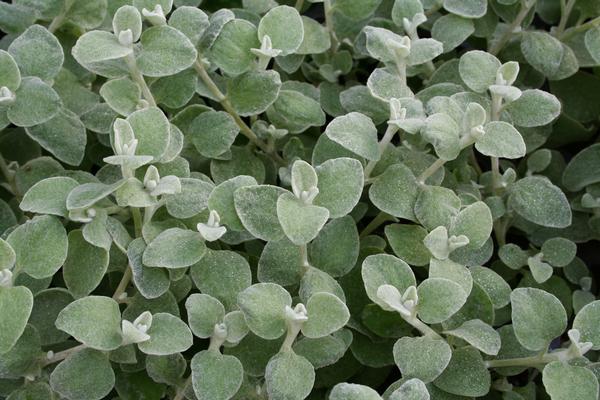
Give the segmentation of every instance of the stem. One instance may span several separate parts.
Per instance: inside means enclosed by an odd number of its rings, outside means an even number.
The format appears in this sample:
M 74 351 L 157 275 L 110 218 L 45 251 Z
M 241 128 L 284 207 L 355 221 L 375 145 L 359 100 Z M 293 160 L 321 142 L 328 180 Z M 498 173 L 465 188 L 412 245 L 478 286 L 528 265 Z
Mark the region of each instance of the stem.
M 421 332 L 425 336 L 435 339 L 443 339 L 440 335 L 431 328 L 416 317 L 409 318 L 404 316 L 400 314 L 406 322 Z
M 152 107 L 156 107 L 156 102 L 143 76 L 137 67 L 136 61 L 133 52 L 124 58 L 127 64 L 132 78 L 139 86 L 142 92 L 144 98 Z
M 216 335 L 214 335 L 210 337 L 210 342 L 208 350 L 211 351 L 215 351 L 219 353 L 220 353 L 220 348 L 223 344 L 225 341 L 225 337 L 220 337 Z
M 378 228 L 381 224 L 389 220 L 390 216 L 384 212 L 380 212 L 365 228 L 360 234 L 359 237 L 362 238 L 368 235 Z
M 311 267 L 311 266 L 308 259 L 308 254 L 307 245 L 306 244 L 299 246 L 299 247 L 301 259 L 301 265 L 305 270 Z
M 492 177 L 492 190 L 494 194 L 498 195 L 499 185 L 501 178 L 499 167 L 499 161 L 498 157 L 491 157 Z M 492 93 L 492 95 L 491 121 L 497 121 L 500 119 L 500 115 L 502 107 L 502 97 Z
M 134 228 L 136 237 L 141 237 L 142 235 L 142 219 L 141 215 L 140 210 L 139 208 L 132 207 L 131 210 L 131 214 L 133 218 L 134 224 Z
M 208 74 L 204 66 L 199 61 L 195 61 L 194 67 L 199 76 L 204 83 L 223 108 L 233 117 L 241 132 L 245 136 L 255 145 L 258 147 L 281 165 L 285 166 L 286 164 L 284 160 L 265 143 L 259 139 L 249 126 L 244 122 L 226 97 L 220 90 Z
M 570 353 L 569 349 L 564 349 L 551 353 L 545 353 L 534 356 L 528 357 L 493 360 L 489 360 L 485 362 L 487 368 L 513 367 L 514 366 L 533 367 L 542 364 L 547 364 L 551 362 L 560 360 L 567 361 L 573 357 Z
M 112 297 L 113 299 L 117 301 L 121 300 L 122 295 L 124 294 L 132 278 L 132 270 L 130 265 L 128 264 L 124 272 L 123 276 L 116 289 Z
M 382 139 L 379 143 L 379 155 L 381 156 L 384 152 L 387 146 L 391 141 L 396 133 L 399 129 L 396 125 L 389 124 L 385 133 Z M 372 159 L 367 165 L 364 172 L 365 178 L 365 182 L 369 178 L 378 161 Z
M 332 50 L 336 52 L 339 46 L 339 42 L 336 36 L 334 29 L 332 15 L 333 9 L 331 4 L 331 0 L 323 0 L 324 8 L 324 12 L 326 27 L 329 32 L 331 39 Z
M 523 21 L 529 12 L 532 5 L 522 3 L 521 9 L 513 22 L 512 22 L 507 30 L 493 46 L 491 46 L 488 52 L 493 55 L 497 55 L 507 43 L 517 26 L 520 26 Z
M 5 179 L 11 188 L 12 194 L 18 198 L 22 198 L 16 186 L 14 179 L 14 171 L 11 171 L 1 153 L 0 155 L 0 170 Z
M 179 389 L 178 387 L 176 395 L 173 399 L 174 400 L 184 400 L 187 389 L 192 382 L 192 378 L 191 373 L 190 375 L 186 380 L 183 385 Z
M 430 177 L 439 169 L 446 163 L 446 161 L 441 159 L 438 159 L 428 167 L 417 179 L 417 180 L 420 185 L 424 185 L 426 180 Z
M 67 358 L 70 355 L 86 347 L 86 345 L 82 344 L 77 346 L 76 346 L 60 352 L 56 353 L 50 358 L 45 360 L 42 365 L 42 369 L 44 367 L 63 360 Z
M 57 29 L 61 27 L 64 21 L 65 17 L 65 11 L 63 10 L 63 11 L 53 19 L 47 29 L 48 29 L 49 32 L 54 33 Z
M 304 0 L 297 0 L 295 6 L 296 10 L 299 12 L 301 12 L 302 9 L 304 4 Z
M 595 27 L 600 26 L 600 16 L 599 16 L 585 23 L 575 27 L 569 29 L 564 32 L 560 37 L 561 40 L 564 41 L 568 39 L 578 33 Z
M 292 351 L 292 346 L 301 329 L 302 324 L 298 323 L 292 323 L 288 323 L 288 328 L 286 337 L 280 348 L 280 352 Z
M 564 31 L 570 15 L 575 4 L 575 0 L 568 0 L 565 6 L 565 0 L 561 0 L 561 18 L 559 24 L 555 33 L 555 37 L 556 36 L 560 37 Z

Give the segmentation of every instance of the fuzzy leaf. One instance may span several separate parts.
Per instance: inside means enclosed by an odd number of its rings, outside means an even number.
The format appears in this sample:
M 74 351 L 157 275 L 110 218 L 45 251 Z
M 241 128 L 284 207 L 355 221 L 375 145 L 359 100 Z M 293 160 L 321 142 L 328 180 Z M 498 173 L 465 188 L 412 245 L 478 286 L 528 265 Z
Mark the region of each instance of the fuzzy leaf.
M 526 153 L 526 148 L 525 143 L 520 133 L 511 125 L 502 121 L 493 121 L 486 124 L 484 128 L 485 133 L 475 144 L 476 149 L 481 153 L 493 157 L 506 158 L 511 159 L 523 157 Z
M 482 352 L 489 355 L 497 355 L 500 349 L 501 343 L 500 335 L 489 325 L 478 319 L 466 321 L 459 327 L 445 332 L 445 333 L 462 339 Z
M 579 330 L 581 337 L 581 342 L 592 342 L 594 351 L 600 349 L 600 333 L 597 328 L 600 321 L 600 301 L 593 301 L 582 308 L 577 314 L 573 322 L 573 328 Z
M 200 338 L 208 338 L 212 336 L 214 332 L 215 325 L 221 323 L 225 315 L 225 309 L 219 301 L 213 297 L 205 294 L 192 294 L 186 300 L 185 305 L 188 315 L 188 323 L 194 335 Z
M 138 343 L 138 347 L 141 352 L 152 355 L 166 355 L 184 352 L 192 346 L 193 340 L 192 333 L 186 323 L 177 317 L 168 313 L 158 313 L 153 315 L 151 328 L 146 332 L 151 338 L 145 342 Z
M 519 126 L 528 127 L 535 127 L 549 124 L 558 117 L 561 111 L 561 104 L 555 96 L 549 93 L 536 89 L 524 90 L 522 94 L 517 100 L 512 102 L 507 105 L 506 109 L 512 118 L 514 124 Z
M 82 298 L 71 303 L 60 312 L 56 320 L 56 327 L 72 336 L 77 340 L 90 348 L 107 351 L 116 349 L 122 344 L 121 325 L 121 314 L 117 302 L 109 297 L 99 296 L 90 296 Z
M 421 283 L 418 287 L 419 304 L 418 305 L 418 316 L 426 323 L 439 323 L 445 321 L 457 312 L 465 303 L 467 299 L 467 295 L 460 285 L 450 280 L 443 278 L 428 278 Z
M 380 156 L 377 139 L 377 130 L 371 119 L 363 114 L 356 112 L 352 112 L 344 116 L 338 117 L 331 121 L 324 132 L 330 139 L 357 154 L 370 160 L 378 160 Z
M 489 392 L 491 383 L 491 377 L 479 351 L 472 347 L 465 347 L 454 350 L 450 362 L 444 372 L 432 383 L 437 387 L 449 393 L 461 396 L 476 397 L 484 396 Z
M 32 310 L 33 306 L 33 296 L 30 290 L 22 285 L 17 287 L 0 287 L 0 311 L 4 317 L 0 321 L 0 354 L 4 354 L 11 350 L 23 333 Z
M 592 371 L 581 366 L 572 366 L 566 363 L 559 361 L 554 361 L 545 366 L 542 375 L 542 381 L 547 392 L 552 400 L 583 399 L 597 399 L 599 392 L 599 385 L 597 379 Z
M 19 206 L 24 211 L 42 214 L 51 214 L 65 217 L 68 213 L 66 206 L 66 199 L 69 192 L 79 185 L 77 181 L 71 178 L 65 177 L 53 177 L 39 181 L 26 192 Z
M 526 177 L 516 182 L 511 188 L 508 201 L 508 205 L 518 214 L 529 221 L 539 225 L 556 228 L 564 228 L 570 225 L 572 220 L 571 211 L 567 198 L 559 188 L 551 183 L 548 179 L 540 177 Z
M 421 337 L 404 337 L 399 339 L 395 344 L 393 350 L 394 359 L 403 376 L 410 378 L 417 378 L 426 383 L 433 381 L 441 374 L 448 365 L 452 356 L 452 351 L 449 345 L 443 339 L 435 339 L 425 336 Z
M 20 87 L 15 92 L 15 101 L 7 108 L 7 116 L 10 122 L 21 127 L 30 127 L 41 124 L 50 120 L 60 112 L 61 102 L 59 95 L 46 83 L 36 77 L 26 77 L 22 79 Z
M 261 41 L 266 34 L 271 38 L 273 49 L 278 49 L 282 51 L 281 55 L 285 56 L 293 53 L 300 48 L 304 38 L 304 28 L 302 20 L 298 12 L 295 8 L 287 6 L 278 6 L 268 11 L 262 18 L 258 26 L 258 36 Z
M 479 93 L 484 92 L 492 85 L 496 83 L 496 74 L 501 65 L 499 60 L 491 54 L 477 50 L 466 52 L 460 59 L 459 66 L 460 76 L 467 86 L 474 91 Z
M 52 216 L 37 216 L 16 228 L 7 238 L 7 241 L 15 251 L 16 257 L 16 268 L 37 279 L 47 278 L 53 276 L 60 268 L 63 264 L 67 256 L 68 241 L 66 232 L 63 226 L 57 218 Z
M 32 25 L 9 45 L 8 51 L 18 65 L 22 76 L 36 76 L 45 81 L 50 81 L 57 75 L 61 68 L 64 60 L 63 50 L 57 38 L 43 26 L 37 25 Z
M 282 84 L 280 76 L 276 71 L 270 70 L 268 71 L 250 71 L 236 77 L 227 81 L 227 96 L 233 107 L 238 114 L 242 116 L 250 116 L 259 114 L 267 110 L 278 98 Z
M 50 383 L 52 390 L 69 400 L 101 400 L 110 393 L 115 383 L 115 375 L 113 371 L 108 356 L 99 351 L 91 349 L 83 349 L 70 356 L 56 367 L 50 376 Z
M 176 228 L 172 228 L 164 231 L 148 244 L 143 256 L 143 264 L 150 267 L 175 268 L 181 268 L 190 266 L 201 260 L 206 252 L 206 247 L 202 238 L 198 232 Z
M 250 70 L 255 60 L 255 56 L 251 51 L 251 49 L 260 47 L 257 29 L 252 23 L 239 19 L 234 19 L 225 24 L 211 48 L 211 60 L 226 74 L 235 76 Z
M 244 376 L 243 368 L 241 363 L 236 357 L 229 355 L 224 355 L 216 351 L 207 350 L 197 353 L 191 360 L 192 384 L 197 400 L 227 400 L 232 398 L 238 391 L 242 383 Z
M 145 30 L 142 35 L 140 41 L 143 49 L 137 58 L 137 64 L 141 73 L 147 76 L 154 77 L 173 75 L 186 69 L 192 66 L 196 60 L 197 52 L 194 46 L 185 35 L 176 29 L 165 25 L 161 26 L 155 26 Z
M 327 221 L 329 217 L 329 212 L 326 208 L 305 204 L 291 193 L 284 193 L 277 199 L 277 215 L 282 228 L 286 236 L 296 245 L 303 245 L 311 241 L 316 237 Z
M 280 337 L 286 331 L 285 306 L 291 306 L 292 302 L 290 294 L 283 288 L 277 284 L 269 283 L 259 283 L 251 286 L 238 294 L 238 304 L 240 308 L 244 313 L 248 326 L 253 333 L 265 339 L 273 340 Z
M 269 398 L 273 400 L 300 400 L 304 399 L 308 396 L 312 389 L 315 378 L 315 374 L 313 366 L 304 357 L 297 355 L 292 351 L 288 351 L 279 353 L 270 359 L 265 371 L 265 378 L 266 388 Z M 290 375 L 290 371 L 295 372 Z
M 339 383 L 333 387 L 329 395 L 329 400 L 381 400 L 381 398 L 377 392 L 371 388 L 367 386 L 357 384 L 343 383 Z
M 390 311 L 394 311 L 386 303 L 381 300 L 377 294 L 379 287 L 383 285 L 390 285 L 396 287 L 400 293 L 404 293 L 410 286 L 416 285 L 415 277 L 410 267 L 403 261 L 393 256 L 385 254 L 369 255 L 363 262 L 361 273 L 367 295 L 371 300 L 385 310 Z
M 511 294 L 512 320 L 515 334 L 520 343 L 527 349 L 535 351 L 545 350 L 551 341 L 562 334 L 567 326 L 567 316 L 564 308 L 560 301 L 553 295 L 540 289 L 532 288 L 516 288 Z
M 416 179 L 412 171 L 404 164 L 398 163 L 387 168 L 384 173 L 377 177 L 369 190 L 369 198 L 378 209 L 391 215 L 397 217 L 411 220 L 415 219 L 413 211 L 418 193 Z
M 311 296 L 306 305 L 308 320 L 302 325 L 302 332 L 304 336 L 311 338 L 317 338 L 326 336 L 342 328 L 348 322 L 350 315 L 349 311 L 345 304 L 335 295 L 328 293 L 321 292 Z

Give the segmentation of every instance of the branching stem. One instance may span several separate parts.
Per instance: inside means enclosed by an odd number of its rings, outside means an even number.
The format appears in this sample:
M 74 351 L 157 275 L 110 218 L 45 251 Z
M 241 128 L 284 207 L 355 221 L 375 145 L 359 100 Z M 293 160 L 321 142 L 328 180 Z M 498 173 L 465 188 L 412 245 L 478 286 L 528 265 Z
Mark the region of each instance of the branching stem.
M 142 92 L 143 98 L 148 102 L 150 106 L 155 107 L 157 104 L 144 78 L 142 74 L 138 69 L 134 54 L 132 53 L 125 57 L 125 60 L 129 69 L 130 74 L 133 80 L 137 83 L 140 88 Z
M 274 161 L 283 166 L 286 165 L 285 161 L 253 132 L 251 128 L 246 124 L 235 110 L 229 101 L 217 86 L 209 75 L 202 63 L 196 60 L 194 67 L 200 78 L 220 104 L 233 118 L 240 129 L 241 133 L 251 142 L 271 157 Z

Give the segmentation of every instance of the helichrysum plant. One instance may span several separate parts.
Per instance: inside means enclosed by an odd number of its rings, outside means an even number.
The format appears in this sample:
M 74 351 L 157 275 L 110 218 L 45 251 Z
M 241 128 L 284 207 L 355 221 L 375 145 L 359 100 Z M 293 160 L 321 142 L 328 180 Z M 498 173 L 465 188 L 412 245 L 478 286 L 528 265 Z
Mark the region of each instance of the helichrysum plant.
M 600 6 L 599 0 L 11 0 L 0 7 L 0 135 L 0 398 L 11 400 L 161 400 L 458 400 L 479 397 L 507 400 L 598 400 L 600 373 L 600 307 L 593 273 L 582 259 L 582 243 L 600 239 L 600 144 L 595 144 L 600 123 Z

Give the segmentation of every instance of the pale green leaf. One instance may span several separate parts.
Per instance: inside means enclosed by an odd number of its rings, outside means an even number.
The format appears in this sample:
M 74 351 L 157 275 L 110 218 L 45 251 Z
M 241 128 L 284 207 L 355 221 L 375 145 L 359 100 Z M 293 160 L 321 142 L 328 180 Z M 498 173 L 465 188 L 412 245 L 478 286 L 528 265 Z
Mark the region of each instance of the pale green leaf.
M 424 336 L 422 337 L 404 337 L 399 339 L 394 345 L 393 352 L 395 362 L 404 377 L 411 378 L 417 378 L 426 383 L 433 381 L 440 375 L 449 364 L 452 354 L 452 350 L 445 340 L 432 338 Z
M 304 399 L 308 396 L 312 389 L 315 378 L 315 374 L 313 366 L 304 357 L 297 355 L 292 351 L 286 351 L 278 354 L 271 358 L 265 370 L 265 377 L 266 389 L 270 400 L 300 400 Z M 292 375 L 289 371 L 293 371 Z
M 227 400 L 232 398 L 238 391 L 242 383 L 244 376 L 243 368 L 241 363 L 236 357 L 229 355 L 222 355 L 220 352 L 212 350 L 207 350 L 197 353 L 191 360 L 192 384 L 197 400 Z
M 380 156 L 379 152 L 377 136 L 377 130 L 371 119 L 363 114 L 356 112 L 353 112 L 336 118 L 330 122 L 326 128 L 325 133 L 330 139 L 346 148 L 356 154 L 371 160 L 378 160 Z
M 148 244 L 143 256 L 143 264 L 150 267 L 175 268 L 182 268 L 190 266 L 200 261 L 206 252 L 206 247 L 200 234 L 194 231 L 177 228 L 171 228 L 164 231 Z
M 52 390 L 69 400 L 101 400 L 111 392 L 115 383 L 115 376 L 107 355 L 99 351 L 91 349 L 83 349 L 70 356 L 59 364 L 52 372 L 50 376 L 50 383 Z
M 467 294 L 460 285 L 450 280 L 443 278 L 428 278 L 417 287 L 419 300 L 418 309 L 418 314 L 420 319 L 427 323 L 439 323 L 445 321 L 457 312 L 465 303 L 467 299 Z
M 66 199 L 70 191 L 79 185 L 77 181 L 71 178 L 65 177 L 53 177 L 39 181 L 26 192 L 19 206 L 24 211 L 42 214 L 51 214 L 65 217 L 68 213 L 66 206 Z
M 192 66 L 196 60 L 197 52 L 194 46 L 185 35 L 176 29 L 164 25 L 162 26 L 155 26 L 145 30 L 142 35 L 140 41 L 142 46 L 142 50 L 137 58 L 137 65 L 141 73 L 147 76 L 154 77 L 158 77 L 172 75 L 182 71 Z
M 283 288 L 277 284 L 269 283 L 259 283 L 251 286 L 239 293 L 238 298 L 238 304 L 240 308 L 244 313 L 248 326 L 253 333 L 265 339 L 273 340 L 278 338 L 283 335 L 286 330 L 285 307 L 291 306 L 292 302 L 290 294 Z
M 76 300 L 63 309 L 58 315 L 56 321 L 56 327 L 72 336 L 78 341 L 90 348 L 107 351 L 116 349 L 122 344 L 121 325 L 121 314 L 117 302 L 111 298 L 102 296 L 90 296 Z
M 16 257 L 16 268 L 21 271 L 26 273 L 34 278 L 39 279 L 51 277 L 58 271 L 63 264 L 67 256 L 68 241 L 65 229 L 59 220 L 53 216 L 37 216 L 21 225 L 11 232 L 11 234 L 7 237 L 7 241 L 15 251 Z
M 298 12 L 295 8 L 287 6 L 278 6 L 268 11 L 261 19 L 258 28 L 258 36 L 261 41 L 266 34 L 271 38 L 273 49 L 278 49 L 282 51 L 281 55 L 285 56 L 293 53 L 300 48 L 304 38 L 304 28 L 302 19 Z
M 567 314 L 561 302 L 553 295 L 543 290 L 534 288 L 516 288 L 511 294 L 512 320 L 515 334 L 520 343 L 527 349 L 536 351 L 545 350 L 551 341 L 562 334 L 567 326 Z
M 192 333 L 186 323 L 177 317 L 169 313 L 158 313 L 153 315 L 152 324 L 147 333 L 151 338 L 146 341 L 138 343 L 139 350 L 146 354 L 155 355 L 166 355 L 184 352 L 192 346 L 193 340 Z
M 557 228 L 564 228 L 570 225 L 572 221 L 572 216 L 570 207 L 567 199 L 563 192 L 546 178 L 535 176 L 520 179 L 511 187 L 508 202 L 509 207 L 522 217 L 529 221 L 542 226 Z
M 33 306 L 33 296 L 30 290 L 22 285 L 17 287 L 0 287 L 0 311 L 4 317 L 0 321 L 0 354 L 4 354 L 11 350 L 23 333 L 32 310 Z

